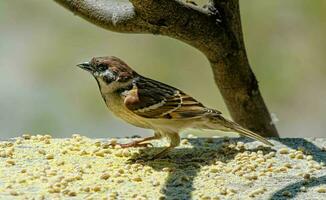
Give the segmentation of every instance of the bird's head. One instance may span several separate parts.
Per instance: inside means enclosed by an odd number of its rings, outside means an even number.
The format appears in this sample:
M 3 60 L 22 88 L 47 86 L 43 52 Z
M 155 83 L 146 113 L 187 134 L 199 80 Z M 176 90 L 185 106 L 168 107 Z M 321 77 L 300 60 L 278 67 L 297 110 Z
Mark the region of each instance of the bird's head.
M 104 89 L 111 91 L 128 84 L 133 78 L 137 76 L 137 73 L 132 69 L 122 60 L 116 57 L 109 56 L 107 57 L 95 57 L 91 59 L 91 61 L 79 64 L 77 66 L 91 73 L 95 77 L 102 91 Z

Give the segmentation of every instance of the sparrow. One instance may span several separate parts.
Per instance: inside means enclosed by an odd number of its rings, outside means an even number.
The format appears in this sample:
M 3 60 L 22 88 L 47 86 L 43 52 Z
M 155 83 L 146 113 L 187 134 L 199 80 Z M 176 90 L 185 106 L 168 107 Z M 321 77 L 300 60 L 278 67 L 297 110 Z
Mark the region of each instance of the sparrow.
M 205 129 L 227 131 L 235 132 L 241 135 L 260 141 L 265 144 L 273 146 L 274 145 L 261 136 L 251 131 L 246 129 L 234 122 L 223 117 L 220 111 L 207 107 L 192 97 L 180 90 L 176 88 L 152 79 L 140 75 L 119 58 L 112 56 L 106 57 L 94 57 L 88 62 L 76 65 L 79 67 L 91 73 L 97 82 L 101 94 L 107 107 L 118 117 L 131 124 L 138 127 L 154 130 L 154 135 L 137 140 L 126 144 L 119 144 L 122 148 L 147 146 L 148 141 L 163 138 L 167 138 L 169 142 L 169 146 L 152 158 L 156 159 L 166 155 L 172 149 L 180 144 L 180 131 L 191 128 L 194 129 Z

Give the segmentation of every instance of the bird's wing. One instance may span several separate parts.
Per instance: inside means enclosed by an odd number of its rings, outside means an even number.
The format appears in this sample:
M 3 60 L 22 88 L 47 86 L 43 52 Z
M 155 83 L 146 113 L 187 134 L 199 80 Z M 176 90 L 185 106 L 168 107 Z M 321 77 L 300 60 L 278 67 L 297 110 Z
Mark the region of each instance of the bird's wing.
M 133 82 L 133 88 L 126 93 L 125 94 L 124 103 L 127 108 L 134 113 L 142 117 L 149 118 L 181 119 L 197 118 L 202 116 L 206 114 L 221 114 L 219 111 L 207 108 L 204 105 L 188 95 L 179 90 L 175 88 L 159 82 L 144 77 L 140 77 L 140 78 Z

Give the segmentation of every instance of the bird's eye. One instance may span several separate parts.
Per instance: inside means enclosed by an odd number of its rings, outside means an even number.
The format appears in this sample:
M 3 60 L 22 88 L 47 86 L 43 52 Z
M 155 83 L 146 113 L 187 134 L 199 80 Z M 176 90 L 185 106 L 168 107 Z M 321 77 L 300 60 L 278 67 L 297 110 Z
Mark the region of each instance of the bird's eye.
M 107 69 L 106 65 L 102 64 L 100 64 L 99 66 L 98 64 L 97 70 L 100 72 L 102 72 L 106 70 Z

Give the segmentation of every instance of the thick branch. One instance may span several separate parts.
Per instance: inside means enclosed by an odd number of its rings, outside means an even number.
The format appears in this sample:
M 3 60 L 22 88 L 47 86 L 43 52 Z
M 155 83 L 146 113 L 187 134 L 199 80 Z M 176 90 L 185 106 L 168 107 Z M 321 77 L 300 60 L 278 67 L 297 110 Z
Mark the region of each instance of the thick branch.
M 78 15 L 93 23 L 110 30 L 118 32 L 143 33 L 148 33 L 165 35 L 185 42 L 203 52 L 210 62 L 214 74 L 214 78 L 219 88 L 233 119 L 245 127 L 260 133 L 265 136 L 278 136 L 277 132 L 274 126 L 271 122 L 271 118 L 259 91 L 257 81 L 250 67 L 247 57 L 243 40 L 238 0 L 211 0 L 211 4 L 207 10 L 192 5 L 184 3 L 178 0 L 131 0 L 127 2 L 108 0 L 54 0 Z
M 246 53 L 242 32 L 240 15 L 239 4 L 238 0 L 213 0 L 212 3 L 213 8 L 218 12 L 218 16 L 221 17 L 221 25 L 227 36 L 225 41 L 229 43 L 222 49 L 218 49 L 218 51 L 224 51 L 226 56 L 209 59 L 213 70 L 215 81 L 221 92 L 221 93 L 233 119 L 240 124 L 249 129 L 260 133 L 265 136 L 279 136 L 273 122 L 259 90 L 258 83 L 254 74 L 251 69 Z
M 134 33 L 143 32 L 147 32 L 148 28 L 141 18 L 136 15 L 133 5 L 129 2 L 124 1 L 100 0 L 53 0 L 68 9 L 74 13 L 91 22 L 102 27 L 113 31 L 122 32 L 130 32 Z

